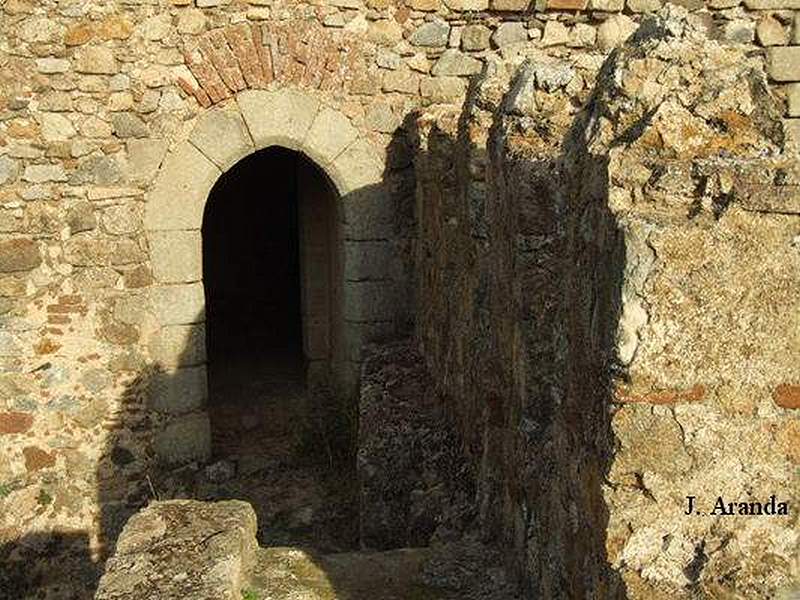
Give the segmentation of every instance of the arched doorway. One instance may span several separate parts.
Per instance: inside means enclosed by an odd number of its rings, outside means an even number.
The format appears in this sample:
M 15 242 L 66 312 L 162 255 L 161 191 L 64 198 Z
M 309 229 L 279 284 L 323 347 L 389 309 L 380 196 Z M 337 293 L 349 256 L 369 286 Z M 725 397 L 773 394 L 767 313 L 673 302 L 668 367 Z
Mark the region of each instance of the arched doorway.
M 265 436 L 274 444 L 289 443 L 306 417 L 308 386 L 327 386 L 339 315 L 337 207 L 337 193 L 325 174 L 301 153 L 274 145 L 243 158 L 217 180 L 206 203 L 201 234 L 203 249 L 203 279 L 206 307 L 206 342 L 209 406 L 212 429 L 212 453 L 219 458 L 249 451 L 242 446 Z

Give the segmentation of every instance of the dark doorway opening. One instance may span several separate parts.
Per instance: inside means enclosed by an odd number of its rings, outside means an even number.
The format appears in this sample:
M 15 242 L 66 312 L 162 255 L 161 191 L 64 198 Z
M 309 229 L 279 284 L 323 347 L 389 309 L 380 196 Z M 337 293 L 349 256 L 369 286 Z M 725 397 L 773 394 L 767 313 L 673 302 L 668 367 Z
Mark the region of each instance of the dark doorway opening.
M 206 299 L 206 340 L 211 404 L 232 400 L 253 401 L 252 390 L 238 389 L 233 378 L 242 382 L 255 376 L 273 375 L 296 382 L 302 381 L 304 365 L 302 338 L 297 179 L 297 162 L 302 156 L 287 149 L 273 147 L 250 155 L 220 177 L 209 196 L 203 223 L 203 268 Z
M 325 396 L 336 343 L 335 325 L 340 319 L 337 282 L 340 278 L 336 191 L 325 174 L 301 153 L 273 146 L 246 157 L 219 178 L 208 198 L 203 221 L 203 275 L 206 300 L 206 339 L 209 406 L 212 434 L 212 463 L 196 495 L 207 498 L 236 498 L 249 501 L 257 511 L 261 544 L 268 545 L 308 544 L 333 548 L 349 547 L 352 542 L 352 505 L 331 498 L 329 451 L 319 443 L 320 396 Z

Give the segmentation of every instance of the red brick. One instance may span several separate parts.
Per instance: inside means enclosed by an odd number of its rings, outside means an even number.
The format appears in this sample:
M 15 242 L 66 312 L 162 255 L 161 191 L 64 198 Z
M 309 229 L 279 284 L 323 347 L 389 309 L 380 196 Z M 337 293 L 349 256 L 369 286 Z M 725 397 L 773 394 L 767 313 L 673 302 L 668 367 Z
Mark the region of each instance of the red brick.
M 23 433 L 29 430 L 32 425 L 34 420 L 32 415 L 27 413 L 13 412 L 0 413 L 0 435 L 7 434 L 12 434 Z
M 774 389 L 773 396 L 774 401 L 779 407 L 790 409 L 800 409 L 800 385 L 790 384 L 781 384 Z
M 23 449 L 23 454 L 27 471 L 31 472 L 54 466 L 56 460 L 54 455 L 34 446 L 28 446 Z

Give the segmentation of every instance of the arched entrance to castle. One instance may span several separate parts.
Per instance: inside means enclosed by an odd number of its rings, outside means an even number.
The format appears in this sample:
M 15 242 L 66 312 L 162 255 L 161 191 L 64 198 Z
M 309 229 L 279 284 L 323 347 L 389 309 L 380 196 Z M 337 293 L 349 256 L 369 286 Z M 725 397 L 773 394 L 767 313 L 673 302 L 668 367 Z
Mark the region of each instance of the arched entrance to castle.
M 201 228 L 206 326 L 206 354 L 213 455 L 226 456 L 252 436 L 276 440 L 296 432 L 297 424 L 307 420 L 308 388 L 327 388 L 340 325 L 340 237 L 337 218 L 338 194 L 324 172 L 300 152 L 273 145 L 248 155 L 220 176 L 208 196 Z

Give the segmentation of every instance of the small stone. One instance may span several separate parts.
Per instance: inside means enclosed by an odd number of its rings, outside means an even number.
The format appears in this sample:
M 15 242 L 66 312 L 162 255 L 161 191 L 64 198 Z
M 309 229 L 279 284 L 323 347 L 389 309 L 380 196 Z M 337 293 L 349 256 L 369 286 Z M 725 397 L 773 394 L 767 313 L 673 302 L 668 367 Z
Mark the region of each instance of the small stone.
M 103 20 L 97 25 L 96 32 L 99 37 L 104 40 L 123 40 L 129 38 L 133 30 L 132 24 L 125 18 L 119 15 L 112 15 Z
M 547 46 L 563 45 L 567 43 L 569 36 L 569 32 L 566 26 L 558 21 L 548 21 L 545 25 L 544 32 L 541 44 L 546 47 Z
M 75 135 L 76 131 L 71 121 L 65 116 L 55 113 L 42 113 L 39 118 L 41 127 L 42 137 L 47 141 L 60 141 L 69 139 Z
M 74 234 L 95 229 L 97 225 L 97 220 L 95 216 L 92 204 L 84 201 L 77 204 L 70 208 L 67 214 L 67 223 L 70 228 L 71 234 Z
M 38 246 L 34 240 L 26 238 L 11 239 L 13 240 L 0 241 L 0 272 L 7 273 L 32 270 L 40 265 L 42 261 Z
M 456 101 L 463 97 L 466 92 L 467 84 L 464 79 L 457 77 L 428 77 L 422 79 L 420 87 L 420 92 L 422 96 L 429 99 L 434 102 L 447 102 Z
M 126 204 L 127 205 L 114 206 L 110 207 L 103 211 L 102 222 L 106 231 L 113 235 L 122 235 L 134 233 L 141 229 L 141 216 L 140 212 L 134 205 Z
M 391 70 L 395 70 L 401 67 L 402 61 L 400 56 L 394 52 L 391 51 L 384 48 L 379 48 L 376 57 L 376 63 L 379 67 Z
M 73 106 L 71 94 L 69 92 L 53 91 L 43 96 L 39 105 L 39 109 L 43 111 L 54 112 L 67 112 L 73 110 Z
M 446 22 L 441 19 L 437 18 L 433 20 L 425 23 L 415 30 L 409 38 L 409 43 L 416 46 L 429 47 L 444 47 L 448 43 L 450 27 Z
M 489 0 L 444 0 L 445 5 L 450 9 L 456 11 L 486 11 L 489 7 Z
M 400 125 L 400 118 L 394 114 L 390 105 L 385 103 L 373 103 L 368 108 L 365 117 L 365 122 L 368 128 L 384 133 L 393 133 Z
M 769 49 L 768 54 L 768 70 L 770 77 L 776 81 L 783 82 L 793 82 L 800 81 L 800 46 L 793 46 L 791 47 L 774 47 Z
M 177 28 L 179 33 L 184 34 L 196 35 L 204 31 L 206 23 L 206 18 L 204 12 L 198 9 L 188 9 L 180 13 L 178 17 Z
M 119 73 L 110 78 L 109 83 L 109 90 L 113 92 L 122 91 L 130 89 L 130 77 L 125 74 Z
M 614 15 L 603 22 L 597 29 L 597 37 L 596 42 L 600 49 L 605 50 L 609 50 L 625 42 L 630 35 L 636 30 L 637 24 L 629 17 L 625 15 Z
M 23 180 L 33 183 L 56 182 L 62 182 L 67 180 L 67 176 L 62 165 L 51 165 L 30 165 L 26 167 L 23 176 Z
M 478 51 L 488 49 L 491 37 L 491 30 L 487 27 L 483 25 L 473 25 L 464 26 L 461 37 L 461 46 L 464 51 Z
M 637 13 L 656 12 L 662 5 L 662 0 L 627 0 L 627 7 L 632 12 Z
M 515 43 L 528 41 L 528 36 L 527 31 L 523 23 L 519 22 L 508 22 L 500 25 L 491 37 L 491 41 L 499 48 Z
M 146 19 L 141 25 L 140 28 L 145 39 L 152 41 L 159 41 L 168 35 L 171 28 L 171 17 L 169 13 L 164 13 Z
M 147 126 L 137 114 L 130 112 L 114 113 L 111 117 L 113 132 L 118 138 L 144 138 L 148 136 L 149 132 Z
M 38 71 L 45 74 L 63 73 L 69 70 L 71 64 L 69 60 L 52 58 L 43 58 L 36 61 Z
M 400 69 L 393 71 L 389 71 L 385 73 L 383 78 L 382 89 L 389 92 L 393 91 L 408 94 L 417 94 L 419 90 L 419 76 L 408 69 Z
M 491 0 L 490 7 L 495 10 L 502 11 L 524 11 L 530 6 L 530 0 Z
M 597 34 L 595 28 L 584 23 L 578 23 L 573 26 L 568 39 L 567 46 L 579 48 L 586 47 L 592 47 L 595 43 Z
M 591 10 L 609 12 L 616 12 L 624 10 L 624 4 L 625 0 L 589 0 L 588 8 Z
M 54 466 L 56 461 L 55 456 L 35 446 L 26 446 L 22 451 L 24 457 L 26 469 L 29 472 L 33 472 Z
M 127 111 L 134 109 L 134 103 L 132 93 L 125 91 L 127 92 L 116 92 L 111 94 L 108 99 L 107 104 L 108 110 L 112 112 Z
M 98 74 L 115 74 L 118 70 L 118 65 L 111 50 L 104 47 L 88 47 L 81 50 L 77 57 L 76 70 L 81 73 Z
M 759 43 L 763 46 L 778 46 L 787 45 L 789 40 L 788 33 L 780 22 L 771 15 L 768 15 L 760 19 L 756 27 L 756 36 Z
M 67 46 L 76 46 L 85 44 L 92 40 L 95 34 L 94 29 L 90 24 L 78 24 L 67 30 L 64 40 Z
M 793 117 L 800 117 L 800 83 L 794 83 L 787 86 L 787 92 L 788 116 Z M 2 173 L 2 168 L 0 165 L 0 174 Z M 0 183 L 2 183 L 2 177 L 0 176 Z
M 441 7 L 439 0 L 409 0 L 407 4 L 414 10 L 425 12 L 437 11 Z
M 24 433 L 29 430 L 33 423 L 34 419 L 31 414 L 18 412 L 0 412 L 0 435 L 4 435 Z
M 33 17 L 24 20 L 18 25 L 15 28 L 20 38 L 24 41 L 30 43 L 55 43 L 63 39 L 65 28 L 57 22 L 44 17 Z
M 480 73 L 482 69 L 483 63 L 479 60 L 454 49 L 448 49 L 442 55 L 432 68 L 431 73 L 435 76 L 451 76 L 470 75 Z
M 384 19 L 371 22 L 367 31 L 367 38 L 371 41 L 384 46 L 393 46 L 402 40 L 402 27 L 393 19 Z
M 134 182 L 148 182 L 152 180 L 165 156 L 168 145 L 165 140 L 155 139 L 149 139 L 143 140 L 131 139 L 126 142 L 128 157 L 128 178 Z
M 236 471 L 236 467 L 233 462 L 226 460 L 220 460 L 206 467 L 205 472 L 206 478 L 213 483 L 223 483 L 232 479 L 235 475 Z
M 110 137 L 112 134 L 112 129 L 110 124 L 96 116 L 90 116 L 81 123 L 79 128 L 82 135 L 89 138 L 101 138 Z
M 750 19 L 733 19 L 725 24 L 723 31 L 723 36 L 725 40 L 738 43 L 752 43 L 755 36 L 755 25 Z
M 534 68 L 535 78 L 537 87 L 549 92 L 555 91 L 557 89 L 565 87 L 572 81 L 576 74 L 575 69 L 567 63 L 557 63 L 555 64 L 537 64 Z
M 19 172 L 19 167 L 17 161 L 5 156 L 0 156 L 0 186 L 13 181 L 17 176 Z

